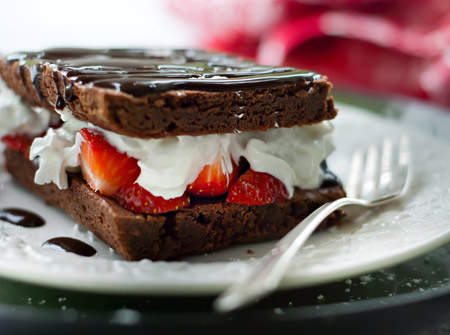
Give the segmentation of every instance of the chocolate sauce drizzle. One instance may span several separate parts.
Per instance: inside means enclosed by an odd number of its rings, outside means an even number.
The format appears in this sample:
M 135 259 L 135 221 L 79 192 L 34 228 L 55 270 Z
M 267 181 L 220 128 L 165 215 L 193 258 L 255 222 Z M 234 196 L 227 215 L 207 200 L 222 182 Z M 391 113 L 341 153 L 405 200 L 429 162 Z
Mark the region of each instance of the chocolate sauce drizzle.
M 44 225 L 45 223 L 44 219 L 34 213 L 25 210 L 14 208 L 6 208 L 4 209 L 0 209 L 0 219 L 9 223 L 27 228 L 31 228 L 40 227 Z
M 184 50 L 171 50 L 159 49 L 155 50 L 135 49 L 48 49 L 41 52 L 24 52 L 13 54 L 7 58 L 8 62 L 20 61 L 19 72 L 26 68 L 31 74 L 33 83 L 39 97 L 42 98 L 41 85 L 42 72 L 45 67 L 51 67 L 54 72 L 53 79 L 58 92 L 58 97 L 54 107 L 61 109 L 75 99 L 74 90 L 74 85 L 90 85 L 113 90 L 130 94 L 137 97 L 168 90 L 177 89 L 209 91 L 218 91 L 239 90 L 248 88 L 265 87 L 295 82 L 308 82 L 318 80 L 322 77 L 315 72 L 288 67 L 263 66 L 241 58 L 223 54 L 190 49 Z
M 336 185 L 342 186 L 342 183 L 340 179 L 332 172 L 328 168 L 326 160 L 323 160 L 320 165 L 320 167 L 324 176 L 321 186 L 322 187 L 329 187 L 338 186 Z
M 43 243 L 43 247 L 56 248 L 64 250 L 64 251 L 74 253 L 81 256 L 90 257 L 97 253 L 96 249 L 84 242 L 80 240 L 68 237 L 58 237 L 47 240 Z

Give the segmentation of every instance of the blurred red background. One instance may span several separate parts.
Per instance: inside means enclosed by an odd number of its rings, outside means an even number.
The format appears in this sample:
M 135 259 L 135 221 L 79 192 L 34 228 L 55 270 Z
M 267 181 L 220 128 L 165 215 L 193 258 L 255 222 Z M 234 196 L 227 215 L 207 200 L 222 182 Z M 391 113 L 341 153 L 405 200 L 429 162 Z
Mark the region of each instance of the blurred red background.
M 442 0 L 229 0 L 187 0 L 181 1 L 171 0 L 170 8 L 197 29 L 202 47 L 241 54 L 265 64 L 285 64 L 314 70 L 326 75 L 339 88 L 347 88 L 382 93 L 407 95 L 450 106 L 450 1 Z

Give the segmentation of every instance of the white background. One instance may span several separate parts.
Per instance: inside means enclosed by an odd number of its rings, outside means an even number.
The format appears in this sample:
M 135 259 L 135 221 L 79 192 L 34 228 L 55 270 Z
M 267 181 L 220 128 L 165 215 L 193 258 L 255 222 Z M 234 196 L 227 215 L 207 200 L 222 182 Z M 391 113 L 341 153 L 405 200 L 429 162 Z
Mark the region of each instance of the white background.
M 193 35 L 187 24 L 171 14 L 168 8 L 168 2 L 163 0 L 112 0 L 108 1 L 100 0 L 73 0 L 69 1 L 45 0 L 38 1 L 28 0 L 0 0 L 0 53 L 7 53 L 17 51 L 31 51 L 51 47 L 71 46 L 102 47 L 142 47 L 151 46 L 174 47 L 188 47 L 194 45 Z

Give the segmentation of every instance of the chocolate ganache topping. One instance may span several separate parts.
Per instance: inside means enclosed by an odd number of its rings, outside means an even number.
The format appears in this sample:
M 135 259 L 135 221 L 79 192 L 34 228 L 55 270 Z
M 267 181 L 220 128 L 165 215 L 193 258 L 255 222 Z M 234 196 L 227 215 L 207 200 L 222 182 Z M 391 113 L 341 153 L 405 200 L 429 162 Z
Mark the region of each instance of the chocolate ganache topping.
M 23 52 L 12 54 L 7 58 L 8 62 L 20 61 L 20 70 L 28 69 L 32 76 L 33 83 L 40 97 L 40 73 L 46 64 L 61 72 L 65 73 L 69 81 L 64 84 L 64 92 L 59 92 L 65 103 L 71 102 L 72 89 L 73 84 L 88 84 L 98 87 L 111 89 L 138 96 L 175 89 L 214 91 L 223 91 L 259 87 L 296 82 L 309 82 L 321 79 L 321 75 L 314 72 L 288 67 L 263 66 L 242 58 L 218 53 L 190 49 L 184 50 L 170 50 L 160 49 L 156 50 L 136 49 L 49 49 L 39 52 Z M 63 102 L 59 101 L 59 108 L 63 107 Z

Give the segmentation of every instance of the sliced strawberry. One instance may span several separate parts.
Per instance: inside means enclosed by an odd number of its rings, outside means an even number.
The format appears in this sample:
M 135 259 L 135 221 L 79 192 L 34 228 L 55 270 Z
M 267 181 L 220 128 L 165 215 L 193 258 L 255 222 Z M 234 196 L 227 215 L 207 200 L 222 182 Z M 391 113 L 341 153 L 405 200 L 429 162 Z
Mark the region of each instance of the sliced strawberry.
M 140 169 L 135 158 L 129 157 L 127 154 L 118 152 L 116 148 L 109 144 L 100 131 L 84 128 L 79 131 L 84 140 L 81 145 L 80 162 L 81 167 L 84 178 L 93 189 L 107 196 L 114 196 L 121 186 L 132 184 L 136 180 L 140 173 Z
M 24 151 L 28 149 L 31 144 L 32 140 L 27 136 L 23 135 L 7 135 L 3 137 L 2 136 L 1 140 L 6 146 L 10 148 L 15 150 Z
M 230 186 L 238 176 L 239 169 L 232 159 L 233 169 L 231 173 L 228 172 L 223 165 L 223 158 L 220 152 L 210 166 L 206 164 L 195 181 L 187 187 L 187 192 L 192 195 L 207 197 L 222 195 L 228 191 Z
M 260 172 L 256 172 L 253 170 L 249 169 L 242 175 L 241 175 L 235 183 L 231 185 L 229 193 L 226 200 L 228 202 L 251 205 L 260 205 L 272 203 L 279 200 L 284 200 L 288 198 L 289 194 L 285 186 L 281 181 L 269 174 Z
M 175 211 L 181 208 L 189 206 L 190 200 L 186 193 L 179 197 L 167 200 L 162 197 L 156 196 L 153 195 L 136 183 L 134 184 L 122 187 L 117 194 L 116 197 L 117 202 L 126 208 L 132 211 L 141 213 L 154 214 L 162 213 L 171 211 Z

